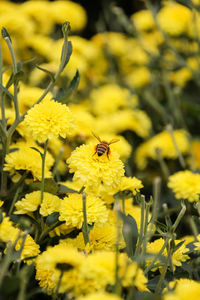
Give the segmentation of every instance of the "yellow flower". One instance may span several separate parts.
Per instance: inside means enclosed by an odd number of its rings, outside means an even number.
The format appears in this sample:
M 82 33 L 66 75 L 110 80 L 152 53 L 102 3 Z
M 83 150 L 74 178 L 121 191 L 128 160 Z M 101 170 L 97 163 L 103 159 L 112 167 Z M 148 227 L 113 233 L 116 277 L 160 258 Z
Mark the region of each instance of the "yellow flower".
M 131 87 L 135 88 L 135 89 L 144 87 L 144 86 L 149 84 L 151 80 L 151 74 L 148 68 L 144 66 L 141 66 L 136 68 L 126 76 L 126 80 L 127 82 L 130 86 Z
M 115 252 L 103 251 L 99 251 L 101 252 L 96 252 L 90 255 L 84 260 L 79 273 L 79 277 L 82 281 L 82 283 L 79 287 L 78 293 L 86 293 L 94 291 L 100 291 L 104 289 L 108 285 L 113 285 L 115 281 Z M 143 273 L 141 269 L 137 267 L 136 263 L 132 263 L 126 255 L 123 253 L 119 255 L 119 275 L 122 280 L 122 286 L 127 287 L 134 285 L 138 290 L 143 291 L 147 290 L 146 286 L 147 280 Z
M 28 214 L 37 210 L 40 205 L 41 201 L 41 191 L 35 191 L 33 192 L 25 195 L 25 198 L 23 198 L 19 201 L 17 201 L 15 205 L 16 209 L 15 214 Z M 48 216 L 50 214 L 59 210 L 60 204 L 60 198 L 55 195 L 45 192 L 44 191 L 43 200 L 43 201 L 40 208 L 40 214 L 44 216 Z
M 117 295 L 116 294 L 112 294 L 105 292 L 101 291 L 103 292 L 100 292 L 92 293 L 86 296 L 82 296 L 77 298 L 77 300 L 122 300 L 122 298 L 121 298 Z
M 148 158 L 155 160 L 157 159 L 156 150 L 159 149 L 163 158 L 172 159 L 176 159 L 178 156 L 177 152 L 171 137 L 170 133 L 167 131 L 163 131 L 142 144 L 138 147 L 135 153 L 135 159 L 137 166 L 139 169 L 143 169 L 147 166 Z M 186 154 L 189 153 L 190 147 L 188 138 L 186 132 L 182 130 L 174 130 L 174 137 L 176 141 L 178 148 L 182 154 Z
M 30 134 L 33 138 L 40 142 L 44 142 L 48 139 L 52 139 L 58 137 L 59 135 L 64 138 L 68 135 L 70 135 L 74 125 L 73 120 L 72 114 L 69 109 L 65 104 L 62 104 L 53 100 L 46 99 L 39 103 L 29 110 L 26 116 L 24 121 L 26 126 L 29 128 Z
M 186 33 L 192 22 L 192 12 L 190 9 L 183 5 L 178 4 L 172 1 L 166 1 L 164 6 L 159 12 L 157 16 L 158 21 L 162 29 L 167 33 L 171 35 L 176 36 L 181 34 Z
M 32 237 L 28 234 L 24 235 L 25 233 L 17 228 L 15 228 L 13 222 L 10 221 L 9 217 L 6 217 L 4 213 L 3 216 L 3 220 L 0 225 L 0 240 L 6 243 L 11 242 L 12 244 L 16 242 L 17 238 L 19 238 L 16 245 L 15 249 L 18 250 L 20 249 L 25 237 L 25 240 L 23 248 L 21 255 L 21 259 L 27 258 L 29 257 L 36 256 L 40 253 L 39 246 L 34 241 Z M 32 259 L 25 262 L 30 263 L 33 261 Z
M 135 132 L 139 136 L 143 138 L 144 138 L 148 137 L 152 127 L 150 118 L 147 115 L 143 110 L 136 109 L 130 110 L 132 109 L 124 109 L 126 110 L 121 110 L 109 115 L 109 123 L 108 121 L 108 117 L 107 115 L 98 117 L 96 120 L 96 124 L 95 129 L 98 132 L 108 132 L 114 134 L 122 132 L 126 130 L 131 130 Z
M 99 226 L 94 225 L 93 229 L 91 229 L 89 235 L 90 243 L 89 247 L 88 245 L 85 246 L 84 240 L 82 232 L 74 239 L 67 239 L 62 241 L 62 242 L 67 244 L 71 244 L 81 250 L 84 250 L 89 248 L 89 250 L 96 251 L 100 250 L 111 251 L 115 251 L 116 247 L 117 235 L 117 225 L 113 223 L 113 224 L 106 223 L 101 227 L 97 227 Z M 119 249 L 121 249 L 125 248 L 125 243 L 121 233 L 121 237 L 119 241 Z
M 164 295 L 162 299 L 165 300 L 186 300 L 190 299 L 193 300 L 200 299 L 200 282 L 195 281 L 190 279 L 184 278 L 180 278 L 182 279 L 177 279 L 173 281 L 169 282 L 169 286 L 172 290 L 174 287 L 174 291 L 168 293 Z
M 151 11 L 147 10 L 140 10 L 132 15 L 131 18 L 137 30 L 142 31 L 148 31 L 154 29 L 155 29 L 155 22 L 152 15 Z
M 175 194 L 176 199 L 186 199 L 190 202 L 199 201 L 200 189 L 200 174 L 193 173 L 188 170 L 184 170 L 186 171 L 180 171 L 174 174 L 169 177 L 168 187 L 172 189 Z
M 108 158 L 105 152 L 102 156 L 94 155 L 95 151 L 94 146 L 91 144 L 88 145 L 82 145 L 74 150 L 71 155 L 67 161 L 71 173 L 75 173 L 73 178 L 76 183 L 76 181 L 87 189 L 85 191 L 99 194 L 100 191 L 104 190 L 110 193 L 114 193 L 118 187 L 124 174 L 123 163 L 120 161 L 117 153 L 111 149 L 111 152 Z
M 34 179 L 41 180 L 42 174 L 42 162 L 40 154 L 35 150 L 30 147 L 35 147 L 43 153 L 44 151 L 43 149 L 36 144 L 34 143 L 20 141 L 15 144 L 10 145 L 14 148 L 19 148 L 19 149 L 6 155 L 6 162 L 4 166 L 4 170 L 10 172 L 11 176 L 16 175 L 16 179 L 14 177 L 13 180 L 18 180 L 21 176 L 19 173 L 20 170 L 31 172 L 34 178 Z M 51 177 L 51 174 L 50 169 L 55 161 L 49 152 L 47 152 L 45 166 L 45 177 Z
M 43 89 L 36 87 L 29 86 L 22 83 L 20 83 L 20 89 L 18 95 L 19 108 L 21 113 L 23 114 L 24 113 L 38 100 L 44 91 Z M 49 92 L 45 97 L 45 99 L 49 99 L 49 101 L 52 97 L 52 96 Z
M 60 210 L 59 209 L 60 214 L 59 221 L 65 221 L 66 226 L 72 227 L 81 228 L 83 223 L 83 212 L 82 195 L 80 194 L 73 193 L 66 197 L 61 201 Z M 95 196 L 91 195 L 87 195 L 86 200 L 87 220 L 88 224 L 92 225 L 94 223 L 97 225 L 101 225 L 105 223 L 107 221 L 108 215 L 107 209 L 103 201 L 99 198 Z
M 196 169 L 200 169 L 200 141 L 198 140 L 193 140 L 192 143 L 192 150 L 194 161 L 194 166 Z M 192 165 L 193 162 L 191 161 L 191 157 L 189 160 L 191 165 Z
M 192 76 L 192 75 L 191 71 L 187 68 L 182 68 L 178 70 L 170 73 L 170 80 L 176 84 L 177 85 L 181 87 L 184 87 L 189 80 L 191 80 Z
M 173 253 L 172 257 L 172 261 L 174 270 L 175 270 L 176 266 L 181 266 L 183 261 L 184 263 L 188 258 L 189 260 L 189 256 L 186 253 L 190 250 L 183 244 Z M 159 239 L 158 239 L 153 242 L 147 244 L 147 253 L 153 254 L 156 255 L 158 254 L 164 244 L 164 240 L 165 239 L 161 238 Z M 158 266 L 159 268 L 164 264 L 158 260 L 155 263 L 154 268 L 151 270 L 153 271 L 157 270 Z M 162 253 L 162 256 L 167 257 L 167 252 L 166 247 Z M 147 264 L 149 265 L 152 262 L 153 258 L 151 258 L 147 260 Z M 174 240 L 176 246 L 180 241 L 181 240 Z
M 2 207 L 4 203 L 4 201 L 0 200 L 0 207 Z
M 121 87 L 116 84 L 106 84 L 94 90 L 91 93 L 92 104 L 92 108 L 95 114 L 97 115 L 101 115 L 114 112 L 117 110 L 128 106 L 129 98 L 131 99 L 132 97 L 129 90 Z
M 141 188 L 143 188 L 143 184 L 142 184 L 141 180 L 140 180 L 135 177 L 125 177 L 125 175 L 122 179 L 119 189 L 119 191 L 123 191 L 128 190 L 132 191 L 133 195 L 137 195 L 135 194 L 140 191 Z
M 47 4 L 50 6 L 51 12 L 52 13 L 51 17 L 55 24 L 63 24 L 67 19 L 70 23 L 73 31 L 81 30 L 85 27 L 87 20 L 87 16 L 85 11 L 83 7 L 77 3 L 70 1 L 57 1 Z
M 49 294 L 53 294 L 56 290 L 56 289 L 60 276 L 62 270 L 64 271 L 61 280 L 59 289 L 59 293 L 63 293 L 72 289 L 73 289 L 76 284 L 79 271 L 81 265 L 84 258 L 76 249 L 62 244 L 60 244 L 53 247 L 48 247 L 47 250 L 42 253 L 36 260 L 36 279 L 39 280 L 39 285 Z
M 194 243 L 195 247 L 194 251 L 195 250 L 198 250 L 199 252 L 200 248 L 200 233 L 197 237 L 198 242 L 196 242 Z
M 25 197 L 21 199 L 22 200 L 16 202 L 15 205 L 16 209 L 15 214 L 25 214 L 36 211 L 38 208 L 40 204 L 41 200 L 41 191 L 35 191 L 31 193 L 25 195 Z

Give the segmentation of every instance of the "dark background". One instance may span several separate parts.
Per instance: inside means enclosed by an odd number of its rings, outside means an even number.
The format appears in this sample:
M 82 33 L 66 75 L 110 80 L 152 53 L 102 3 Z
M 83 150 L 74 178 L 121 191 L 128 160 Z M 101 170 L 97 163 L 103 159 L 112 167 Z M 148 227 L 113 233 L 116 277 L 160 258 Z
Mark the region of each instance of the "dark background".
M 98 27 L 99 22 L 106 24 L 106 26 L 104 29 L 115 31 L 120 31 L 120 29 L 116 26 L 115 17 L 110 10 L 110 8 L 111 4 L 115 4 L 117 6 L 122 8 L 125 13 L 128 17 L 135 12 L 145 7 L 143 0 L 116 0 L 118 1 L 110 0 L 76 0 L 72 2 L 75 2 L 81 4 L 85 9 L 87 13 L 88 19 L 87 25 L 81 35 L 86 38 L 90 38 L 93 35 L 98 31 L 99 31 L 99 25 Z M 14 0 L 11 2 L 18 3 L 22 3 L 27 1 Z M 105 23 L 105 12 L 107 16 L 107 20 Z

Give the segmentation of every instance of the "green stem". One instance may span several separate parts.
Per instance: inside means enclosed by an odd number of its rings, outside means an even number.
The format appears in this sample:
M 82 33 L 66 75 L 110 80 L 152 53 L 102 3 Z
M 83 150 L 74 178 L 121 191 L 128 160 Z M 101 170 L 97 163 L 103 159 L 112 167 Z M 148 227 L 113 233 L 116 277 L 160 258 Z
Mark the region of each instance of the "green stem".
M 66 223 L 63 221 L 57 221 L 57 222 L 48 227 L 47 229 L 43 231 L 39 238 L 39 241 L 37 242 L 41 242 L 49 233 L 50 232 L 54 229 L 62 224 Z
M 179 161 L 183 169 L 186 167 L 186 164 L 181 152 L 178 147 L 174 134 L 173 129 L 171 124 L 168 124 L 166 127 L 166 128 L 170 134 L 173 143 L 177 153 Z
M 161 151 L 158 147 L 156 150 L 155 148 L 156 155 L 158 160 L 160 164 L 161 169 L 166 180 L 168 180 L 168 178 L 170 174 L 169 170 L 166 163 L 165 162 L 162 156 Z
M 182 208 L 178 216 L 177 217 L 177 218 L 172 227 L 172 232 L 176 232 L 175 231 L 184 215 L 186 211 L 186 207 L 185 204 L 182 203 Z
M 58 296 L 59 290 L 61 283 L 62 278 L 64 273 L 64 269 L 63 271 L 62 269 L 57 283 L 56 290 L 55 294 L 53 296 L 53 300 L 56 300 Z
M 115 204 L 114 208 L 116 212 L 116 229 L 117 233 L 116 236 L 116 244 L 115 261 L 115 279 L 114 292 L 119 296 L 121 296 L 121 286 L 119 278 L 119 250 L 120 232 L 120 218 L 119 213 L 121 210 L 121 209 L 118 197 L 115 197 Z
M 53 175 L 53 177 L 55 177 L 57 170 L 58 165 L 62 157 L 64 151 L 64 147 L 61 147 L 58 155 L 55 161 L 55 162 L 52 173 Z
M 154 264 L 159 258 L 162 254 L 168 243 L 170 239 L 171 238 L 167 237 L 161 249 L 157 255 L 155 256 L 153 260 L 148 267 L 144 270 L 144 274 L 146 275 L 154 266 Z
M 13 198 L 13 200 L 10 207 L 8 214 L 9 217 L 12 213 L 14 208 L 14 206 L 15 204 L 18 199 L 18 196 L 21 191 L 23 187 L 23 185 L 22 185 L 18 187 L 15 194 Z
M 7 37 L 4 38 L 4 39 L 6 42 L 10 52 L 12 61 L 13 69 L 13 75 L 15 76 L 17 73 L 17 65 L 15 56 L 14 51 L 13 49 L 11 40 Z M 14 80 L 14 104 L 15 110 L 16 118 L 18 121 L 20 116 L 19 112 L 19 109 L 17 96 L 18 90 L 18 81 L 16 80 Z
M 42 174 L 41 189 L 41 203 L 42 203 L 44 195 L 44 191 L 45 175 L 45 162 L 46 156 L 48 145 L 48 138 L 45 142 L 44 147 L 44 152 L 42 156 Z
M 139 254 L 141 250 L 141 246 L 143 241 L 144 231 L 144 227 L 145 211 L 145 198 L 142 194 L 141 196 L 141 209 L 140 226 L 140 230 L 137 246 L 135 251 L 135 255 L 133 256 L 137 257 Z
M 82 195 L 83 214 L 83 220 L 82 231 L 84 239 L 84 242 L 86 246 L 89 242 L 90 243 L 89 237 L 89 233 L 87 221 L 87 214 L 86 199 L 86 195 L 84 192 Z

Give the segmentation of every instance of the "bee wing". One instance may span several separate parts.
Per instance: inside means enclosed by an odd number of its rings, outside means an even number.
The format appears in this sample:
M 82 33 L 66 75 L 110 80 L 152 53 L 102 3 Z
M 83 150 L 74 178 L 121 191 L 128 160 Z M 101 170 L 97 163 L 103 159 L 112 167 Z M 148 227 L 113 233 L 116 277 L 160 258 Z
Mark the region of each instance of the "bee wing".
M 99 136 L 93 132 L 92 131 L 93 136 L 98 140 L 99 140 L 100 143 L 101 141 L 101 140 Z
M 117 142 L 121 140 L 119 139 L 112 139 L 109 143 L 109 145 Z

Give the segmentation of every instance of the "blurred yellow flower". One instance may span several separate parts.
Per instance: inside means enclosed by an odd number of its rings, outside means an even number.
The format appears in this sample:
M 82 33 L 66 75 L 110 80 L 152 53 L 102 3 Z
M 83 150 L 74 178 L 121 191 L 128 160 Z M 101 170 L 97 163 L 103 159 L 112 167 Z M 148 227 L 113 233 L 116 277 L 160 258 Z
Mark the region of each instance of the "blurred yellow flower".
M 188 170 L 183 170 L 185 171 L 180 171 L 174 174 L 169 177 L 168 187 L 172 189 L 172 190 L 175 194 L 176 199 L 185 199 L 189 201 L 190 202 L 195 202 L 199 201 L 200 189 L 200 174 L 194 173 Z
M 14 148 L 19 148 L 19 149 L 6 155 L 4 170 L 9 172 L 11 176 L 16 175 L 12 178 L 14 182 L 15 181 L 18 180 L 21 176 L 19 171 L 22 170 L 26 171 L 31 173 L 34 178 L 34 179 L 41 180 L 42 174 L 42 160 L 40 154 L 35 150 L 30 147 L 35 147 L 43 153 L 44 150 L 36 144 L 35 143 L 19 141 L 15 144 L 10 145 Z M 50 169 L 52 166 L 54 162 L 54 160 L 52 156 L 49 152 L 47 152 L 45 166 L 45 176 L 46 178 L 51 177 L 51 174 Z
M 143 184 L 142 184 L 141 180 L 140 180 L 135 177 L 125 177 L 125 175 L 122 179 L 119 189 L 119 191 L 123 191 L 128 190 L 132 191 L 133 195 L 137 195 L 135 194 L 140 191 L 141 188 L 143 188 Z
M 0 240 L 6 243 L 11 242 L 12 244 L 16 242 L 17 241 L 16 248 L 14 249 L 19 250 L 23 244 L 23 248 L 21 255 L 21 259 L 24 259 L 29 257 L 36 256 L 40 253 L 39 245 L 36 244 L 32 237 L 28 234 L 26 234 L 22 231 L 15 227 L 14 228 L 14 224 L 4 213 L 3 215 L 3 219 L 1 223 L 0 224 Z M 25 261 L 29 264 L 34 260 L 32 259 Z M 24 246 L 23 243 L 23 241 L 24 242 Z
M 183 244 L 173 253 L 172 257 L 173 269 L 175 270 L 177 266 L 181 266 L 182 264 L 182 262 L 184 262 L 189 259 L 189 257 L 186 253 L 190 250 Z M 163 238 L 159 238 L 161 239 L 157 239 L 153 242 L 147 244 L 147 253 L 156 255 L 156 253 L 157 255 L 163 246 L 165 242 Z M 166 262 L 164 263 L 158 260 L 155 263 L 153 268 L 152 271 L 156 271 L 158 268 L 162 268 L 163 264 L 166 264 Z M 162 253 L 162 257 L 163 256 L 166 258 L 168 254 L 166 249 L 166 247 Z M 147 259 L 147 265 L 149 265 L 152 261 L 154 258 L 155 257 Z M 174 240 L 176 246 L 180 241 L 181 240 Z
M 79 300 L 121 300 L 123 299 L 118 296 L 118 295 L 105 292 L 101 291 L 103 292 L 100 292 L 92 293 L 86 296 L 81 296 L 76 299 Z
M 80 250 L 84 250 L 89 248 L 89 250 L 94 251 L 102 250 L 109 251 L 115 251 L 116 247 L 117 235 L 117 224 L 108 224 L 107 222 L 101 227 L 99 227 L 95 225 L 94 226 L 90 231 L 89 236 L 90 241 L 90 245 L 88 247 L 88 243 L 85 247 L 84 238 L 82 232 L 74 239 L 70 239 L 62 240 L 61 243 L 71 244 L 72 245 Z M 125 248 L 125 243 L 121 232 L 119 243 L 119 249 L 121 249 Z
M 135 156 L 135 160 L 138 168 L 140 169 L 144 169 L 147 165 L 148 162 L 148 158 L 155 160 L 157 160 L 157 156 L 156 151 L 158 148 L 161 152 L 161 156 L 164 158 L 171 159 L 176 159 L 178 156 L 177 152 L 171 137 L 170 133 L 167 131 L 163 131 L 142 144 L 136 149 Z M 183 130 L 174 130 L 174 136 L 178 148 L 181 153 L 185 154 L 189 153 L 190 149 L 189 140 L 187 136 L 187 132 Z
M 124 169 L 123 164 L 120 160 L 118 155 L 112 148 L 108 158 L 106 153 L 101 156 L 96 155 L 95 152 L 94 145 L 90 144 L 88 145 L 82 145 L 74 150 L 71 155 L 67 162 L 69 165 L 70 173 L 74 173 L 73 179 L 86 188 L 86 191 L 98 194 L 103 190 L 109 193 L 114 193 L 118 187 L 124 174 Z
M 195 242 L 194 245 L 195 246 L 194 250 L 198 250 L 199 252 L 200 248 L 200 233 L 197 237 L 198 242 Z
M 159 24 L 164 31 L 169 34 L 175 36 L 180 35 L 184 33 L 186 33 L 192 22 L 192 12 L 190 9 L 183 5 L 177 3 L 173 1 L 165 1 L 163 6 L 159 12 L 157 16 L 157 17 Z
M 46 99 L 41 102 L 30 109 L 24 119 L 25 125 L 29 128 L 30 134 L 32 137 L 41 143 L 47 141 L 45 140 L 58 137 L 59 135 L 64 138 L 68 135 L 70 135 L 74 127 L 74 120 L 71 112 L 68 107 L 64 104 L 62 104 L 53 100 Z
M 61 271 L 63 271 L 63 276 L 62 276 L 59 288 L 59 293 L 63 293 L 72 289 L 73 289 L 76 284 L 79 271 L 81 265 L 84 258 L 76 249 L 63 244 L 60 244 L 53 247 L 48 247 L 46 251 L 39 255 L 36 261 L 36 278 L 39 282 L 39 285 L 49 294 L 55 293 L 58 282 L 60 277 Z
M 155 29 L 155 22 L 152 14 L 151 11 L 147 10 L 141 10 L 135 13 L 131 16 L 131 20 L 133 21 L 134 25 L 135 26 L 137 30 L 142 31 L 147 31 Z
M 187 278 L 182 278 L 180 279 L 176 279 L 173 281 L 169 282 L 169 288 L 171 289 L 175 289 L 172 291 L 170 291 L 164 295 L 162 299 L 165 300 L 186 300 L 190 299 L 193 300 L 200 299 L 200 282 L 195 281 Z

